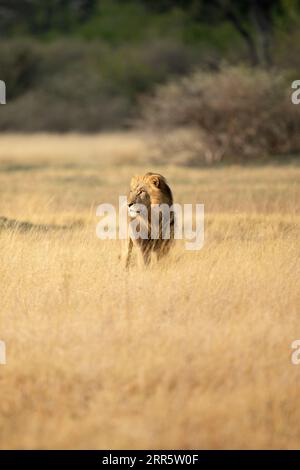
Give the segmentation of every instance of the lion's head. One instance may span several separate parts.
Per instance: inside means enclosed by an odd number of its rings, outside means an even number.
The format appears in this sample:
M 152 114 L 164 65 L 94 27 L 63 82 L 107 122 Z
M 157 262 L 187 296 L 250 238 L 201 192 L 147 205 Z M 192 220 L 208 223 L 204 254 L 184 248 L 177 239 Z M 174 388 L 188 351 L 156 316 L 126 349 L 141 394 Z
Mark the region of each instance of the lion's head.
M 133 206 L 136 204 L 142 204 L 148 209 L 155 204 L 167 204 L 171 206 L 173 203 L 173 198 L 171 190 L 165 178 L 161 174 L 149 172 L 142 176 L 136 176 L 132 177 L 130 185 L 130 192 L 128 198 L 129 215 L 134 218 L 137 214 Z

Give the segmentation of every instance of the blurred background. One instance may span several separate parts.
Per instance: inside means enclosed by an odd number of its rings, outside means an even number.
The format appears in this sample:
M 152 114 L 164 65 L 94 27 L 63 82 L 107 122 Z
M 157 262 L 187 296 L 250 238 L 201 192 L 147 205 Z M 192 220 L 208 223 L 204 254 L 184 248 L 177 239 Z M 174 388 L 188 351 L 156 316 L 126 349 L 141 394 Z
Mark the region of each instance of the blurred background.
M 0 132 L 93 132 L 137 129 L 151 136 L 150 157 L 154 161 L 193 165 L 231 160 L 265 159 L 271 157 L 289 159 L 300 153 L 300 107 L 291 103 L 291 82 L 300 78 L 300 0 L 208 0 L 21 0 L 0 0 L 0 79 L 6 82 L 8 103 L 0 108 Z

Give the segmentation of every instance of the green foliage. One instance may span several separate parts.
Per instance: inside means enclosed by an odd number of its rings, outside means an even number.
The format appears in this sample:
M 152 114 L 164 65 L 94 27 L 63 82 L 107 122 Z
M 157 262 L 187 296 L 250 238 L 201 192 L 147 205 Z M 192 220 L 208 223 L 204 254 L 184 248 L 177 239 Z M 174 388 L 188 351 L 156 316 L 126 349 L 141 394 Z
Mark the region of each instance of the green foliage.
M 87 22 L 78 28 L 77 34 L 89 39 L 100 38 L 105 41 L 112 44 L 118 44 L 122 42 L 129 42 L 138 41 L 144 38 L 146 32 L 153 19 L 148 17 L 142 4 L 131 2 L 124 4 L 119 4 L 114 1 L 104 0 L 98 4 L 97 8 L 92 18 Z
M 26 0 L 19 1 L 1 0 L 0 8 L 0 77 L 7 85 L 7 104 L 0 116 L 0 129 L 39 130 L 59 130 L 63 131 L 75 129 L 87 131 L 128 126 L 137 113 L 141 98 L 146 94 L 152 93 L 156 86 L 180 76 L 188 74 L 195 68 L 217 71 L 224 65 L 251 64 L 273 66 L 278 70 L 287 69 L 294 80 L 299 69 L 300 45 L 300 0 L 253 1 L 201 0 Z
M 172 77 L 188 73 L 197 62 L 197 56 L 190 48 L 174 41 L 162 41 L 137 45 L 112 46 L 98 41 L 85 42 L 74 39 L 61 39 L 42 44 L 34 40 L 21 40 L 3 41 L 0 47 L 0 76 L 7 82 L 7 103 L 4 113 L 0 113 L 0 129 L 25 130 L 42 130 L 65 131 L 74 129 L 86 131 L 94 131 L 106 128 L 125 127 L 135 115 L 139 96 L 152 90 L 157 83 L 161 83 Z
M 3 41 L 0 48 L 0 78 L 6 82 L 8 99 L 12 100 L 36 85 L 39 73 L 41 56 L 38 52 L 38 46 L 29 40 L 15 40 L 7 42 Z

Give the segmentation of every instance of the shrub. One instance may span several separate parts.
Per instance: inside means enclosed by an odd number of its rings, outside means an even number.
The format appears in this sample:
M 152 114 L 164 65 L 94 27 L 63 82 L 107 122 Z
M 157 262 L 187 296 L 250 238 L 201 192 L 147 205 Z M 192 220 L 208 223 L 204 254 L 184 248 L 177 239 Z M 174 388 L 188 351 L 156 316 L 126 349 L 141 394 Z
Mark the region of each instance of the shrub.
M 265 71 L 234 67 L 236 68 L 223 68 L 220 72 L 208 73 L 199 71 L 186 78 L 159 87 L 153 96 L 143 98 L 140 126 L 149 131 L 152 143 L 151 150 L 152 158 L 176 163 L 195 164 L 203 162 L 209 163 L 224 160 L 247 160 L 270 155 L 300 152 L 300 106 L 296 106 L 291 103 L 291 84 L 283 75 Z
M 19 40 L 2 41 L 0 48 L 0 78 L 5 81 L 7 88 L 7 96 L 12 100 L 23 94 L 37 83 L 40 69 L 41 58 L 36 43 L 28 39 Z
M 0 130 L 35 131 L 64 131 L 75 130 L 87 132 L 127 127 L 135 115 L 137 107 L 137 99 L 140 93 L 147 93 L 169 78 L 190 72 L 196 59 L 192 49 L 173 41 L 149 42 L 144 44 L 113 47 L 98 41 L 83 41 L 72 37 L 72 39 L 61 39 L 47 43 L 39 43 L 33 40 L 4 40 L 0 46 L 0 78 L 7 83 L 7 105 L 1 108 L 0 119 Z

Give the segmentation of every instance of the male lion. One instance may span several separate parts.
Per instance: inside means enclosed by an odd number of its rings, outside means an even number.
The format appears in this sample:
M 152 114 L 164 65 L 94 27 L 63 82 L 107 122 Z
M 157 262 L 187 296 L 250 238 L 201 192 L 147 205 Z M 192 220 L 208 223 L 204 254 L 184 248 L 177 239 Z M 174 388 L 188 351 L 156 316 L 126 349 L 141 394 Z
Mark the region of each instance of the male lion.
M 169 210 L 173 204 L 173 198 L 171 190 L 165 178 L 161 175 L 156 173 L 149 172 L 142 176 L 135 176 L 131 179 L 130 192 L 128 198 L 128 209 L 130 221 L 136 220 L 136 227 L 146 227 L 147 238 L 135 238 L 131 232 L 129 235 L 127 245 L 126 268 L 129 267 L 132 250 L 134 245 L 139 248 L 145 265 L 149 265 L 151 258 L 151 253 L 155 252 L 158 259 L 167 254 L 174 239 L 174 212 Z M 167 221 L 161 212 L 157 212 L 158 216 L 156 229 L 157 231 L 154 239 L 151 229 L 155 222 L 151 220 L 151 209 L 158 208 L 167 208 Z M 142 213 L 135 204 L 138 204 L 147 209 L 147 217 Z M 165 228 L 167 224 L 169 228 Z

